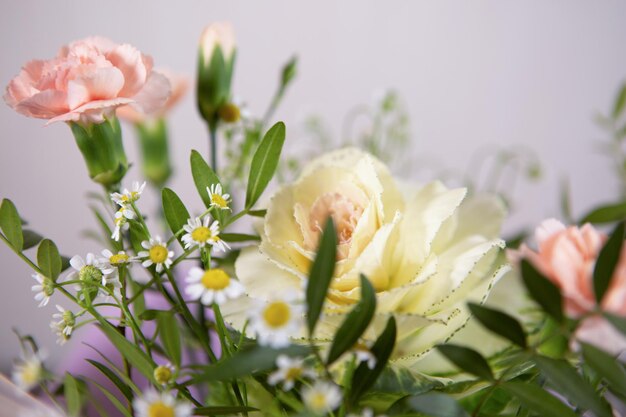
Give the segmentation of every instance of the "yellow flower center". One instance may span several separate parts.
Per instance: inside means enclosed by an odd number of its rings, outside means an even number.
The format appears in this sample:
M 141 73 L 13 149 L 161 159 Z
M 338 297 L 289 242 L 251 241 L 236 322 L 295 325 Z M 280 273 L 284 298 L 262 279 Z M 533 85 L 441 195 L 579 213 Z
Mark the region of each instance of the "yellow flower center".
M 211 232 L 209 228 L 204 226 L 203 226 L 195 228 L 192 232 L 191 236 L 194 241 L 203 243 L 207 241 L 211 236 Z
M 217 194 L 215 193 L 211 195 L 211 199 L 212 203 L 216 205 L 221 208 L 226 208 L 228 204 L 226 200 L 219 194 Z
M 162 263 L 166 261 L 168 256 L 168 252 L 167 248 L 161 245 L 156 245 L 149 249 L 149 257 L 152 262 L 158 264 L 158 263 Z
M 287 370 L 285 377 L 286 380 L 295 380 L 299 378 L 302 374 L 302 369 L 298 367 L 294 367 Z
M 167 405 L 160 401 L 150 404 L 147 414 L 148 417 L 175 417 L 175 411 L 173 407 Z
M 113 264 L 120 264 L 128 262 L 129 258 L 129 256 L 125 254 L 113 254 L 109 259 L 110 263 Z
M 40 375 L 40 371 L 41 369 L 38 363 L 27 363 L 22 369 L 20 376 L 25 385 L 31 385 L 35 384 L 39 381 Z
M 172 372 L 170 368 L 162 365 L 157 367 L 154 371 L 154 378 L 159 384 L 164 385 L 169 383 L 172 377 Z
M 263 312 L 263 317 L 267 325 L 273 328 L 279 328 L 285 326 L 289 322 L 291 314 L 291 310 L 288 304 L 284 302 L 280 301 L 270 303 Z
M 310 399 L 310 407 L 315 411 L 325 411 L 327 408 L 327 402 L 326 397 L 324 393 L 318 392 L 314 394 L 313 394 Z
M 241 117 L 241 113 L 239 107 L 232 103 L 228 103 L 220 107 L 218 111 L 220 118 L 224 121 L 228 123 L 233 123 L 238 121 Z
M 201 283 L 205 288 L 213 290 L 221 290 L 225 288 L 229 285 L 230 278 L 226 272 L 221 269 L 211 269 L 206 271 L 201 279 Z

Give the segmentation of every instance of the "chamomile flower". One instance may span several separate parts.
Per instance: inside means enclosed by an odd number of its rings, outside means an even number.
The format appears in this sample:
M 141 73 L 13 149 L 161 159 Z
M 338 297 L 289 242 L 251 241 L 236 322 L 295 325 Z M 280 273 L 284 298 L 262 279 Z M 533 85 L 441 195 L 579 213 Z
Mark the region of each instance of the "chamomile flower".
M 231 278 L 223 269 L 215 268 L 207 270 L 206 271 L 198 267 L 192 267 L 185 281 L 189 284 L 185 290 L 192 300 L 199 300 L 203 305 L 208 306 L 215 304 L 220 305 L 230 299 L 236 299 L 245 292 L 244 287 L 239 281 Z
M 303 358 L 291 358 L 285 355 L 279 355 L 276 360 L 277 370 L 269 375 L 268 382 L 271 385 L 276 385 L 282 382 L 283 390 L 288 391 L 293 388 L 298 379 L 305 377 L 309 377 L 312 378 L 316 376 L 313 370 L 305 366 Z
M 118 299 L 122 298 L 121 297 L 121 286 L 122 288 L 121 282 L 117 273 L 108 275 L 104 275 L 102 278 L 101 285 L 107 289 L 108 291 L 101 289 L 101 294 L 106 297 L 113 296 Z
M 154 265 L 156 265 L 156 272 L 160 273 L 171 266 L 174 253 L 173 251 L 168 250 L 166 242 L 165 244 L 158 235 L 156 238 L 152 238 L 148 241 L 143 241 L 141 245 L 147 251 L 142 251 L 137 254 L 139 257 L 144 259 L 142 266 L 147 267 Z
M 194 408 L 189 403 L 177 400 L 173 393 L 169 392 L 165 392 L 159 393 L 151 389 L 144 393 L 143 396 L 136 398 L 133 402 L 133 407 L 137 417 L 190 417 Z
M 12 374 L 12 380 L 16 385 L 25 391 L 29 391 L 40 383 L 43 378 L 44 373 L 43 362 L 45 355 L 41 350 L 35 353 L 31 353 L 18 360 L 14 367 Z
M 146 182 L 145 181 L 141 184 L 135 180 L 132 184 L 131 189 L 124 189 L 122 193 L 112 193 L 110 196 L 113 201 L 122 207 L 127 206 L 137 201 L 140 197 L 146 186 Z
M 231 210 L 229 206 L 230 198 L 230 194 L 224 193 L 221 184 L 213 184 L 209 187 L 207 187 L 207 191 L 211 201 L 210 207 L 213 207 L 222 210 Z
M 218 221 L 210 222 L 210 217 L 206 216 L 203 221 L 199 218 L 188 219 L 187 224 L 182 227 L 187 233 L 182 236 L 182 240 L 185 244 L 185 249 L 189 249 L 196 245 L 202 248 L 207 245 L 213 246 L 223 251 L 230 249 L 230 246 L 219 237 L 220 230 Z
M 135 261 L 135 258 L 130 256 L 124 251 L 119 251 L 115 254 L 108 249 L 105 249 L 101 252 L 102 256 L 99 260 L 102 264 L 111 266 L 112 267 L 118 267 L 129 264 Z
M 46 306 L 49 302 L 51 296 L 54 292 L 54 283 L 51 279 L 36 273 L 31 276 L 39 283 L 31 287 L 32 291 L 36 292 L 34 299 L 39 302 L 39 307 Z
M 70 311 L 65 309 L 59 305 L 55 305 L 58 312 L 53 314 L 53 320 L 50 325 L 52 329 L 58 336 L 57 344 L 63 345 L 66 341 L 70 339 L 71 335 L 76 324 L 76 316 Z
M 318 415 L 326 414 L 338 408 L 342 400 L 342 393 L 338 386 L 330 382 L 322 381 L 316 381 L 314 385 L 303 388 L 302 393 L 303 401 L 308 410 Z
M 256 336 L 259 344 L 265 346 L 269 346 L 273 348 L 280 348 L 288 346 L 290 342 L 290 338 L 300 331 L 302 320 L 303 306 L 293 303 L 293 297 L 286 297 L 282 299 L 277 298 L 265 303 L 260 304 L 260 307 L 251 312 L 250 321 L 250 329 Z
M 119 241 L 121 237 L 121 232 L 128 230 L 130 226 L 128 223 L 128 219 L 134 218 L 134 212 L 128 209 L 127 207 L 123 206 L 116 212 L 114 220 L 115 227 L 111 237 L 114 241 Z
M 73 256 L 70 260 L 70 264 L 74 270 L 67 277 L 73 279 L 77 278 L 82 282 L 76 289 L 89 293 L 91 298 L 95 297 L 99 294 L 108 295 L 99 286 L 108 283 L 109 277 L 115 270 L 115 269 L 100 262 L 93 253 L 88 253 L 84 259 L 78 255 Z
M 169 363 L 157 366 L 154 370 L 153 375 L 156 382 L 161 385 L 165 386 L 172 382 L 175 376 L 176 372 L 176 368 Z

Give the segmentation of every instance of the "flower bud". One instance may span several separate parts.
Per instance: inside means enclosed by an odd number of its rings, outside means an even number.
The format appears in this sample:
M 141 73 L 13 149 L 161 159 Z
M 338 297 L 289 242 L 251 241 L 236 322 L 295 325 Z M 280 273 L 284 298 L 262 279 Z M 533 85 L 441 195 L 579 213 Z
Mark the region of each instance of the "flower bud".
M 219 118 L 218 111 L 230 98 L 230 90 L 236 52 L 236 45 L 232 26 L 228 23 L 221 23 L 217 22 L 207 27 L 201 35 L 198 66 L 197 101 L 199 110 L 203 118 L 213 127 L 217 124 Z
M 155 368 L 153 375 L 156 382 L 161 385 L 166 385 L 170 383 L 174 375 L 174 370 L 172 366 L 166 365 L 160 365 Z
M 101 123 L 88 123 L 70 122 L 69 124 L 78 146 L 85 160 L 90 177 L 92 180 L 101 184 L 108 188 L 114 188 L 123 178 L 128 168 L 128 164 L 122 141 L 121 130 L 118 119 L 114 116 Z

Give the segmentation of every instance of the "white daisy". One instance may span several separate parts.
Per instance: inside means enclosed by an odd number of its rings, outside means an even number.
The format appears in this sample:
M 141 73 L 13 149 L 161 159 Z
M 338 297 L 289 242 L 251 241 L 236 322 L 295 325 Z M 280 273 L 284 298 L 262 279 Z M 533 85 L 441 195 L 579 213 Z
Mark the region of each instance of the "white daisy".
M 146 186 L 145 180 L 141 185 L 136 181 L 132 183 L 131 190 L 125 188 L 122 193 L 112 193 L 110 196 L 112 201 L 123 207 L 127 206 L 137 201 L 140 197 Z
M 92 298 L 99 294 L 107 297 L 108 293 L 99 286 L 109 284 L 110 275 L 115 271 L 115 269 L 100 262 L 93 253 L 88 253 L 84 259 L 78 255 L 73 256 L 70 260 L 70 264 L 74 270 L 67 277 L 73 279 L 77 278 L 81 281 L 81 285 L 77 286 L 76 289 L 89 292 Z
M 51 296 L 54 292 L 54 283 L 51 279 L 36 273 L 31 276 L 39 283 L 32 286 L 31 289 L 32 291 L 36 292 L 34 299 L 39 302 L 39 307 L 46 306 L 49 302 Z
M 265 303 L 261 303 L 258 308 L 252 311 L 250 318 L 250 330 L 255 334 L 260 345 L 276 348 L 287 347 L 290 343 L 290 338 L 298 333 L 302 325 L 302 315 L 304 310 L 302 306 L 293 302 L 294 297 L 289 296 L 284 298 L 277 298 Z
M 288 391 L 293 388 L 298 379 L 306 377 L 312 378 L 316 376 L 314 371 L 304 365 L 304 360 L 300 358 L 291 358 L 285 355 L 279 355 L 276 362 L 278 369 L 269 375 L 268 382 L 271 385 L 276 385 L 282 381 L 283 390 Z
M 182 227 L 187 233 L 182 236 L 182 240 L 185 244 L 185 249 L 189 249 L 196 245 L 202 248 L 207 244 L 215 247 L 223 251 L 230 249 L 230 246 L 219 237 L 220 230 L 218 221 L 210 222 L 210 217 L 206 216 L 203 221 L 200 218 L 188 219 L 188 223 Z
M 137 417 L 190 417 L 194 408 L 189 403 L 177 400 L 175 396 L 170 392 L 165 392 L 159 393 L 151 389 L 133 401 L 133 407 Z
M 132 213 L 134 217 L 134 212 L 123 207 L 116 212 L 114 221 L 115 227 L 111 237 L 114 241 L 119 241 L 121 237 L 121 232 L 128 230 L 130 226 L 128 223 L 128 213 Z
M 224 193 L 221 184 L 213 184 L 209 187 L 207 187 L 207 191 L 211 201 L 210 207 L 212 207 L 223 210 L 230 210 L 229 204 L 230 200 L 230 194 Z
M 25 391 L 29 391 L 40 383 L 44 375 L 43 360 L 45 359 L 45 355 L 41 350 L 36 353 L 31 353 L 17 361 L 12 372 L 12 380 L 16 385 Z
M 136 259 L 130 256 L 124 251 L 120 251 L 114 254 L 113 252 L 108 249 L 105 249 L 101 252 L 102 256 L 99 260 L 102 264 L 107 265 L 113 267 L 118 267 L 123 265 L 127 265 L 135 261 Z
M 215 304 L 220 305 L 229 300 L 235 299 L 244 294 L 245 290 L 243 285 L 237 280 L 231 278 L 224 270 L 217 268 L 210 269 L 206 271 L 198 267 L 191 268 L 185 281 L 189 284 L 186 288 L 185 291 L 190 298 L 194 300 L 200 300 L 203 305 L 208 306 Z
M 169 363 L 157 366 L 154 370 L 153 375 L 156 382 L 161 385 L 165 386 L 172 382 L 174 377 L 176 373 L 176 368 Z
M 66 341 L 70 339 L 72 333 L 76 322 L 76 316 L 70 311 L 65 309 L 59 305 L 55 305 L 58 312 L 53 314 L 53 320 L 50 325 L 53 330 L 58 335 L 57 344 L 63 345 Z
M 156 238 L 152 238 L 148 241 L 143 241 L 141 245 L 147 251 L 142 251 L 137 254 L 140 258 L 144 258 L 142 265 L 146 268 L 156 264 L 156 272 L 160 273 L 171 266 L 174 252 L 167 249 L 167 244 L 163 242 L 159 236 L 156 236 Z
M 330 382 L 322 381 L 316 381 L 314 385 L 303 388 L 302 393 L 303 401 L 307 409 L 318 415 L 325 414 L 334 410 L 340 406 L 342 399 L 342 393 L 338 386 Z

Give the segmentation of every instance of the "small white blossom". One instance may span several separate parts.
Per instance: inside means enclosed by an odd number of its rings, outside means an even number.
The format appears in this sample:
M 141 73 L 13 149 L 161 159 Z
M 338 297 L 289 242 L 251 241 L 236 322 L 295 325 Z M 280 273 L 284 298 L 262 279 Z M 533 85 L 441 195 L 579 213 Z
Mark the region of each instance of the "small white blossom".
M 84 259 L 78 255 L 73 256 L 70 260 L 70 264 L 74 270 L 68 276 L 71 280 L 76 278 L 82 282 L 75 288 L 78 290 L 85 290 L 89 291 L 93 289 L 97 289 L 96 295 L 102 295 L 106 297 L 109 295 L 100 285 L 112 287 L 110 286 L 115 280 L 119 281 L 116 276 L 112 275 L 115 271 L 115 268 L 106 265 L 101 262 L 92 253 L 88 253 Z M 115 284 L 113 287 L 117 287 Z
M 12 380 L 16 385 L 25 391 L 29 391 L 40 383 L 44 374 L 43 361 L 45 358 L 45 354 L 41 350 L 38 352 L 29 354 L 18 360 L 14 367 L 12 374 Z
M 114 253 L 108 249 L 104 249 L 101 253 L 102 257 L 99 258 L 99 262 L 104 265 L 112 267 L 118 267 L 122 265 L 127 265 L 137 260 L 136 258 L 129 255 L 124 251 L 119 251 L 116 253 Z
M 146 186 L 146 182 L 145 181 L 141 184 L 135 181 L 132 185 L 131 189 L 124 189 L 122 193 L 112 193 L 110 196 L 112 201 L 121 206 L 125 207 L 137 201 L 140 197 L 144 190 Z
M 211 202 L 210 206 L 222 210 L 230 210 L 229 204 L 230 202 L 230 194 L 224 193 L 221 184 L 213 184 L 209 187 L 207 187 L 207 192 L 210 198 Z
M 215 304 L 220 305 L 229 300 L 235 299 L 241 296 L 245 291 L 243 285 L 237 280 L 231 278 L 223 269 L 215 268 L 207 270 L 206 271 L 198 267 L 193 267 L 189 272 L 186 282 L 190 285 L 186 287 L 185 291 L 192 300 L 199 300 L 203 305 L 208 306 Z
M 182 240 L 185 244 L 185 249 L 189 249 L 196 245 L 202 248 L 203 247 L 208 244 L 222 251 L 225 251 L 231 247 L 219 237 L 220 230 L 218 221 L 210 222 L 210 217 L 206 216 L 203 221 L 199 218 L 188 219 L 187 224 L 182 227 L 187 233 L 182 236 Z
M 32 286 L 31 290 L 36 293 L 34 299 L 39 302 L 39 307 L 46 306 L 49 302 L 50 298 L 54 291 L 54 283 L 51 279 L 36 273 L 31 276 L 39 283 Z
M 302 393 L 303 401 L 307 409 L 318 415 L 326 414 L 338 408 L 342 400 L 342 393 L 338 386 L 330 382 L 322 381 L 316 381 L 313 386 L 303 388 Z
M 291 390 L 294 386 L 298 379 L 306 377 L 312 378 L 316 376 L 313 370 L 304 365 L 304 360 L 300 358 L 291 358 L 285 355 L 279 355 L 276 362 L 278 369 L 269 375 L 268 382 L 271 385 L 276 385 L 282 382 L 282 386 L 285 391 Z
M 250 312 L 250 330 L 257 336 L 257 342 L 261 345 L 276 348 L 287 347 L 290 343 L 290 337 L 294 336 L 299 332 L 303 322 L 302 316 L 304 310 L 302 305 L 294 303 L 294 297 L 289 295 L 287 297 L 277 298 L 264 303 L 260 303 L 258 307 Z
M 142 251 L 137 254 L 140 258 L 144 259 L 142 266 L 147 267 L 154 265 L 156 265 L 156 272 L 161 273 L 164 269 L 168 269 L 171 265 L 174 252 L 167 249 L 167 244 L 163 242 L 159 236 L 155 238 L 151 238 L 149 241 L 143 241 L 141 245 L 147 251 Z
M 76 323 L 76 316 L 70 311 L 65 309 L 59 305 L 55 305 L 58 312 L 53 314 L 53 320 L 50 325 L 51 329 L 58 335 L 57 344 L 63 345 L 71 337 L 74 327 Z
M 159 393 L 151 389 L 133 401 L 133 407 L 137 417 L 188 417 L 192 416 L 193 407 L 188 402 L 178 401 L 172 392 L 165 392 Z
M 121 232 L 128 230 L 130 226 L 128 223 L 128 213 L 130 212 L 134 217 L 134 213 L 131 209 L 130 211 L 124 207 L 122 207 L 116 212 L 114 221 L 115 227 L 111 237 L 114 241 L 119 241 L 121 237 Z

